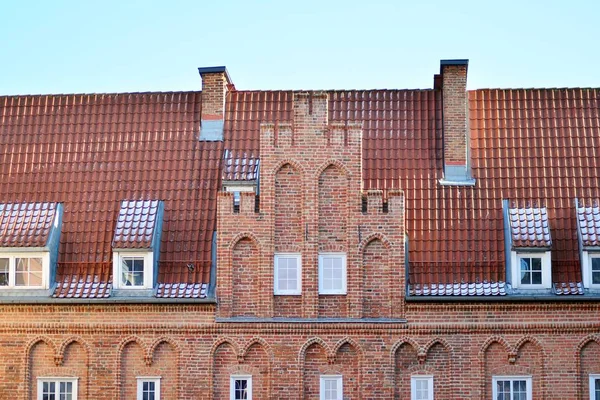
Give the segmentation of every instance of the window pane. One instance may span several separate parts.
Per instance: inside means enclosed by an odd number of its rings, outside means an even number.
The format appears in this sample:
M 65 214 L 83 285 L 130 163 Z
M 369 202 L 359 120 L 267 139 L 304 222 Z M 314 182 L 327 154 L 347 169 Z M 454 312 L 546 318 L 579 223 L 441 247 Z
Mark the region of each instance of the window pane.
M 539 271 L 541 271 L 542 265 L 542 263 L 541 258 L 532 258 L 531 261 L 532 270 Z
M 531 284 L 531 276 L 530 272 L 523 272 L 522 270 L 521 275 L 521 284 Z
M 542 282 L 542 273 L 540 272 L 532 272 L 531 275 L 532 284 L 541 284 Z
M 0 286 L 7 286 L 9 283 L 9 259 L 7 258 L 0 258 Z
M 122 284 L 125 286 L 143 286 L 144 280 L 144 260 L 141 258 L 123 258 L 121 267 L 122 269 Z
M 592 274 L 592 284 L 600 284 L 600 271 L 593 271 Z
M 594 384 L 595 388 L 594 389 L 595 395 L 594 399 L 596 400 L 600 400 L 600 380 L 599 378 L 595 378 L 597 379 L 594 379 Z
M 29 278 L 29 286 L 42 286 L 42 258 L 29 258 L 29 269 L 30 273 Z

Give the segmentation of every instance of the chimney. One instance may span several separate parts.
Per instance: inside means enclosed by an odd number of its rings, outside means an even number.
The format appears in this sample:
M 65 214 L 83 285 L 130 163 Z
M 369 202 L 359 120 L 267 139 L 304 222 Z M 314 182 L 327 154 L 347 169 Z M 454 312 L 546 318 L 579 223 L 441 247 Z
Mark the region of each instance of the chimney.
M 468 60 L 464 59 L 456 60 L 441 60 L 440 73 L 442 82 L 438 79 L 437 86 L 441 83 L 443 108 L 442 112 L 443 126 L 444 161 L 444 177 L 439 183 L 447 185 L 474 185 L 475 181 L 471 176 L 470 153 L 470 143 L 468 113 L 468 101 L 466 88 L 467 78 Z
M 199 140 L 208 141 L 222 141 L 223 137 L 225 106 L 225 99 L 228 90 L 233 87 L 229 75 L 225 66 L 220 66 L 216 67 L 207 67 L 198 69 L 202 80 L 202 100 L 201 123 Z

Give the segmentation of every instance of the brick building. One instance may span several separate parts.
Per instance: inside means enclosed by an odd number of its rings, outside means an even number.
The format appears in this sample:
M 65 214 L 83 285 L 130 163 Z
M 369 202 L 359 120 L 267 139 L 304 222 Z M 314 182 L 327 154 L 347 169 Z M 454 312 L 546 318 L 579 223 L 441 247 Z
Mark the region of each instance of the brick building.
M 202 92 L 0 96 L 0 330 L 0 399 L 513 399 L 600 399 L 600 154 L 600 89 L 498 89 L 466 90 L 467 60 L 443 60 L 431 90 L 245 91 L 236 89 L 224 67 L 200 68 Z

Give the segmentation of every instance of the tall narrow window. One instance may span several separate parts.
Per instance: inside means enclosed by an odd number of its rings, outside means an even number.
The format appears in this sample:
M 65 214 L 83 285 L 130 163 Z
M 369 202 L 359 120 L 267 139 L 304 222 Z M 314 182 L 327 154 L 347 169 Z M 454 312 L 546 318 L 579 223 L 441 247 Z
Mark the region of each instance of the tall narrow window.
M 411 377 L 411 400 L 434 400 L 433 376 L 429 375 L 417 375 Z
M 77 378 L 39 378 L 37 388 L 37 400 L 77 400 Z
M 501 376 L 499 377 L 493 377 L 492 388 L 493 400 L 532 400 L 532 381 L 530 376 Z
M 275 265 L 274 274 L 274 293 L 277 295 L 297 295 L 301 294 L 301 258 L 300 254 L 294 253 L 277 253 L 274 258 Z
M 320 400 L 343 400 L 343 380 L 341 375 L 322 375 L 320 378 Z
M 321 253 L 319 256 L 319 294 L 346 294 L 346 253 Z
M 160 400 L 160 377 L 137 377 L 137 400 Z
M 230 378 L 230 400 L 252 400 L 252 377 L 248 375 L 232 375 Z

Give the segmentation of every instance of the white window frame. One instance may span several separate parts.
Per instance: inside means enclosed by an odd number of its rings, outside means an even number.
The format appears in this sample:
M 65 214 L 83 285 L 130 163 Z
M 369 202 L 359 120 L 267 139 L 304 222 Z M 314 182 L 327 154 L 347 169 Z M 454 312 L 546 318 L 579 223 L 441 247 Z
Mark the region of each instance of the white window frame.
M 552 284 L 551 257 L 551 251 L 539 252 L 520 252 L 512 251 L 512 288 L 531 289 L 550 289 Z M 522 258 L 541 258 L 542 266 L 542 284 L 521 284 L 520 262 Z
M 336 394 L 337 396 L 337 400 L 343 400 L 343 375 L 320 375 L 320 400 L 325 400 L 325 381 L 330 380 L 337 380 L 337 386 L 338 390 Z
M 160 400 L 161 396 L 161 376 L 137 376 L 137 400 L 143 400 L 143 383 L 148 382 L 153 382 L 155 385 L 155 400 Z
M 322 253 L 319 253 L 319 267 L 318 265 L 319 273 L 319 294 L 324 295 L 343 295 L 347 294 L 347 258 L 346 253 L 340 252 L 326 252 Z M 342 261 L 342 288 L 339 290 L 325 290 L 323 287 L 323 257 L 340 257 Z
M 247 385 L 248 399 L 246 400 L 252 400 L 252 375 L 247 375 L 241 374 L 243 375 L 231 375 L 230 378 L 230 400 L 235 400 L 235 381 L 238 380 L 245 380 L 247 381 Z
M 427 382 L 428 397 L 427 400 L 434 400 L 434 381 L 433 375 L 412 375 L 411 378 L 411 400 L 417 400 L 417 381 L 422 380 L 426 380 Z
M 518 380 L 522 380 L 526 381 L 526 392 L 527 400 L 532 400 L 532 376 L 523 375 L 525 376 L 492 376 L 492 399 L 496 399 L 498 395 L 497 392 L 497 381 L 511 381 L 511 395 L 512 393 L 512 382 Z
M 34 289 L 48 289 L 49 275 L 50 255 L 48 251 L 43 252 L 4 252 L 0 253 L 0 258 L 9 258 L 9 284 L 6 286 L 0 286 L 0 290 L 7 289 L 25 290 Z M 42 258 L 42 286 L 16 286 L 16 258 Z
M 276 253 L 274 256 L 274 295 L 301 295 L 302 291 L 302 258 L 300 253 Z M 297 290 L 285 290 L 279 288 L 279 258 L 295 258 L 297 265 L 296 275 L 297 285 Z
M 147 289 L 152 289 L 154 281 L 154 271 L 153 254 L 151 251 L 145 252 L 119 250 L 121 251 L 113 251 L 113 287 L 116 289 L 132 290 Z M 144 284 L 141 286 L 127 286 L 122 283 L 122 263 L 123 259 L 127 259 L 129 258 L 143 258 L 144 262 Z
M 592 284 L 592 259 L 596 258 L 600 258 L 600 253 L 594 252 L 583 251 L 582 262 L 582 273 L 583 283 L 585 288 L 594 289 L 600 289 L 600 284 Z
M 69 382 L 73 384 L 72 400 L 78 400 L 78 379 L 80 378 L 74 377 L 38 377 L 37 380 L 37 397 L 36 395 L 37 400 L 43 400 L 43 382 L 54 382 L 57 388 L 61 382 Z M 58 399 L 59 397 L 57 394 L 56 398 Z
M 600 380 L 600 374 L 590 374 L 589 377 L 589 396 L 590 400 L 596 400 L 594 395 L 595 393 L 595 382 L 596 380 Z

